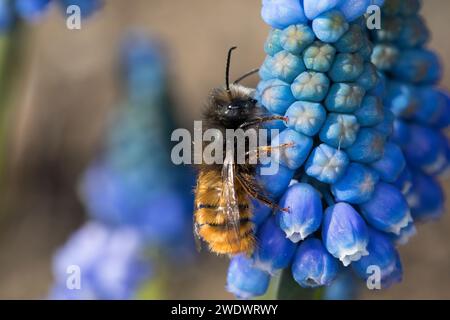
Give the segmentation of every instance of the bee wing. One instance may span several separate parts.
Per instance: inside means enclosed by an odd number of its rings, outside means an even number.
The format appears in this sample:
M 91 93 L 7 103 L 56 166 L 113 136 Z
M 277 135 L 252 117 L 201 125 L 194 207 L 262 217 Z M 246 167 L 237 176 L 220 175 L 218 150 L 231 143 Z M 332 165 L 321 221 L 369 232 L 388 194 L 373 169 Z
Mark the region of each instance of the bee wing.
M 223 194 L 224 204 L 223 211 L 226 217 L 228 222 L 227 227 L 232 234 L 233 235 L 232 239 L 239 239 L 239 225 L 240 219 L 239 206 L 236 192 L 235 187 L 235 169 L 234 158 L 233 153 L 227 152 L 224 162 L 222 170 L 223 190 Z

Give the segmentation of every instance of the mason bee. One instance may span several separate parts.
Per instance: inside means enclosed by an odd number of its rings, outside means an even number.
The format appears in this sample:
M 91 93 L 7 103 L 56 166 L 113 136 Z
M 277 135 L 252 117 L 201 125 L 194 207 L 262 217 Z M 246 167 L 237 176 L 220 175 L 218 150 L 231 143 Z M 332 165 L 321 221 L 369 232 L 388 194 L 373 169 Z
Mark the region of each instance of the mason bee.
M 251 221 L 252 216 L 251 197 L 274 209 L 280 209 L 272 200 L 268 198 L 256 179 L 256 164 L 252 164 L 247 160 L 242 164 L 237 163 L 235 155 L 224 152 L 223 164 L 200 164 L 195 191 L 194 228 L 197 237 L 208 243 L 210 250 L 218 254 L 224 254 L 233 255 L 241 253 L 251 254 L 255 245 L 254 227 Z M 237 47 L 231 47 L 228 52 L 226 68 L 226 86 L 213 89 L 203 117 L 204 131 L 210 128 L 218 129 L 225 135 L 226 129 L 240 129 L 247 130 L 252 128 L 258 130 L 263 123 L 275 120 L 282 120 L 287 121 L 285 117 L 265 114 L 254 98 L 254 90 L 240 85 L 240 81 L 258 71 L 257 69 L 248 72 L 230 85 L 229 80 L 230 63 L 232 51 Z M 268 146 L 263 146 L 253 150 L 247 150 L 247 154 L 263 150 L 269 153 L 272 148 Z

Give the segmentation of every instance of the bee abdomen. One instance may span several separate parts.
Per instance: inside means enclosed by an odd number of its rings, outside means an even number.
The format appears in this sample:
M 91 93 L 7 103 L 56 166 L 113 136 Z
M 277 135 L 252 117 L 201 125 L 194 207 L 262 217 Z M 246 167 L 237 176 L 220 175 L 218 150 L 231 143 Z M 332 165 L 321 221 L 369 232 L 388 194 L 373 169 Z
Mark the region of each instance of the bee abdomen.
M 240 253 L 246 253 L 250 254 L 253 250 L 255 244 L 254 235 L 254 227 L 251 221 L 252 214 L 248 197 L 239 186 L 236 186 L 237 203 L 239 208 L 239 216 L 237 217 L 239 221 L 239 226 L 235 226 L 231 217 L 227 216 L 224 207 L 226 202 L 222 194 L 222 178 L 220 172 L 208 171 L 210 172 L 202 172 L 199 176 L 196 190 L 195 209 L 195 222 L 198 235 L 209 244 L 210 250 L 219 254 L 227 254 L 232 255 Z
M 239 226 L 235 231 L 233 227 L 228 224 L 219 224 L 221 225 L 208 224 L 198 225 L 199 233 L 205 241 L 210 242 L 226 242 L 224 241 L 232 242 L 236 242 L 243 238 L 244 238 L 253 233 L 253 224 L 249 221 L 244 219 L 240 221 Z
M 256 241 L 253 235 L 249 235 L 248 237 L 242 238 L 237 242 L 232 243 L 227 241 L 225 242 L 210 242 L 209 244 L 210 250 L 219 254 L 223 254 L 234 255 L 242 253 L 249 255 L 251 255 L 254 249 Z
M 211 250 L 219 254 L 226 254 L 251 253 L 254 247 L 254 226 L 251 220 L 251 212 L 248 205 L 240 205 L 240 210 L 239 225 L 237 229 L 224 213 L 222 209 L 218 206 L 198 205 L 195 213 L 195 217 L 198 233 L 201 238 L 208 243 Z
M 253 250 L 254 242 L 254 224 L 248 219 L 244 218 L 240 220 L 238 230 L 235 230 L 229 223 L 217 224 L 204 224 L 198 226 L 198 233 L 209 245 L 211 250 L 219 254 L 226 254 L 249 253 Z
M 224 225 L 230 222 L 219 206 L 213 205 L 198 204 L 195 213 L 196 220 L 197 224 L 202 225 L 207 224 L 220 226 L 218 225 Z M 240 215 L 240 220 L 244 221 L 251 219 L 251 213 L 247 204 L 242 204 L 244 205 L 239 205 Z

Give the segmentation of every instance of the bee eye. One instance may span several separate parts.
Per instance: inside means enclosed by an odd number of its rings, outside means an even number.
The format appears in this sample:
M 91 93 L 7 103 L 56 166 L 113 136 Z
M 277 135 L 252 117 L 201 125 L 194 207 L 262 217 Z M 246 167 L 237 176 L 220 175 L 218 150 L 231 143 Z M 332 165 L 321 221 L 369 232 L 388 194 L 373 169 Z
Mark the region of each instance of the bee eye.
M 256 105 L 258 101 L 255 99 L 251 99 L 248 101 L 252 104 Z

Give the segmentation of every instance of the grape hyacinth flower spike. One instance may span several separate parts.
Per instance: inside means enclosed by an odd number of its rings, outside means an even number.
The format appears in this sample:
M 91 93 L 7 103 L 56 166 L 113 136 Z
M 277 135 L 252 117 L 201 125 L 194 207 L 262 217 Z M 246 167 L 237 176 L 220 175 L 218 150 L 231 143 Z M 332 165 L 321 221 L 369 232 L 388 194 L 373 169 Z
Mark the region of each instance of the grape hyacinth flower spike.
M 122 67 L 127 94 L 124 104 L 115 116 L 110 128 L 102 155 L 91 164 L 82 178 L 80 193 L 91 220 L 60 249 L 54 258 L 55 287 L 50 298 L 61 299 L 129 299 L 137 297 L 140 286 L 149 279 L 151 262 L 171 259 L 190 258 L 192 253 L 190 205 L 192 201 L 189 188 L 190 178 L 184 168 L 174 168 L 170 162 L 170 147 L 164 140 L 173 125 L 168 115 L 171 107 L 169 103 L 166 78 L 167 70 L 160 43 L 140 32 L 134 32 L 126 36 L 122 50 Z M 77 264 L 82 270 L 83 290 L 69 290 L 65 287 L 67 276 L 66 267 Z
M 400 164 L 406 165 L 412 187 L 405 190 L 407 201 L 411 208 L 411 214 L 414 219 L 424 221 L 437 218 L 443 213 L 444 201 L 442 188 L 436 178 L 444 176 L 449 169 L 449 142 L 445 132 L 450 123 L 450 98 L 448 93 L 436 85 L 441 77 L 442 69 L 438 56 L 427 48 L 426 44 L 430 37 L 430 33 L 420 12 L 421 6 L 421 1 L 415 0 L 406 0 L 400 1 L 386 0 L 383 10 L 383 24 L 381 30 L 371 30 L 370 35 L 375 45 L 371 60 L 383 72 L 386 79 L 386 94 L 384 98 L 384 104 L 395 114 L 393 141 L 399 145 L 403 151 L 404 159 L 400 160 L 398 150 L 392 149 L 376 167 L 389 168 L 391 178 L 397 177 L 402 180 Z
M 49 298 L 58 300 L 75 299 L 128 299 L 134 296 L 140 285 L 151 276 L 152 270 L 145 252 L 144 242 L 140 234 L 132 228 L 126 227 L 114 228 L 98 222 L 89 222 L 71 236 L 66 244 L 56 252 L 53 261 L 53 273 L 56 280 Z M 68 287 L 68 274 L 80 275 L 79 283 L 75 280 Z
M 256 250 L 245 262 L 237 263 L 234 258 L 229 270 L 227 289 L 238 296 L 248 298 L 262 295 L 268 278 L 281 275 L 280 293 L 286 278 L 293 279 L 299 287 L 309 288 L 332 285 L 335 279 L 351 270 L 363 279 L 367 278 L 367 267 L 377 263 L 381 269 L 381 289 L 402 280 L 402 267 L 396 245 L 405 242 L 415 231 L 414 219 L 426 216 L 426 207 L 435 212 L 442 208 L 442 192 L 427 192 L 426 189 L 439 190 L 439 185 L 423 173 L 436 173 L 445 171 L 449 143 L 436 131 L 447 126 L 449 117 L 443 117 L 450 101 L 443 93 L 429 87 L 439 76 L 437 60 L 429 51 L 407 50 L 408 45 L 415 47 L 422 44 L 427 35 L 421 19 L 408 20 L 416 12 L 407 4 L 414 1 L 387 1 L 382 15 L 390 16 L 391 2 L 404 4 L 402 16 L 407 22 L 404 31 L 396 35 L 392 29 L 381 32 L 368 30 L 364 16 L 369 5 L 382 6 L 385 1 L 355 0 L 349 1 L 331 0 L 276 1 L 263 0 L 262 18 L 272 28 L 264 46 L 266 56 L 259 73 L 261 80 L 257 88 L 257 96 L 261 105 L 271 113 L 288 117 L 287 128 L 280 133 L 280 141 L 292 140 L 307 142 L 293 152 L 286 152 L 274 158 L 280 165 L 281 171 L 274 175 L 258 177 L 269 194 L 278 200 L 279 206 L 289 208 L 289 212 L 275 211 L 256 226 Z M 407 79 L 414 81 L 414 86 L 419 86 L 424 106 L 437 114 L 430 120 L 417 110 L 417 96 Z M 416 152 L 413 146 L 407 147 L 410 138 L 420 145 L 430 142 L 437 148 L 430 155 Z M 393 67 L 389 74 L 397 76 L 394 83 L 383 72 Z M 428 129 L 415 130 L 415 126 L 433 126 L 433 132 Z M 405 125 L 399 118 L 400 110 L 409 123 Z M 429 99 L 436 99 L 441 103 L 435 107 Z M 402 63 L 392 63 L 403 54 Z M 254 271 L 254 277 L 239 277 Z M 373 48 L 371 40 L 377 42 L 378 38 L 383 39 Z M 411 163 L 412 156 L 420 159 L 418 163 Z M 417 166 L 423 170 L 418 175 Z M 429 203 L 433 196 L 436 203 Z M 421 31 L 416 35 L 412 29 Z M 394 40 L 385 44 L 387 38 Z M 257 286 L 258 281 L 265 285 Z M 410 94 L 398 97 L 402 93 Z

